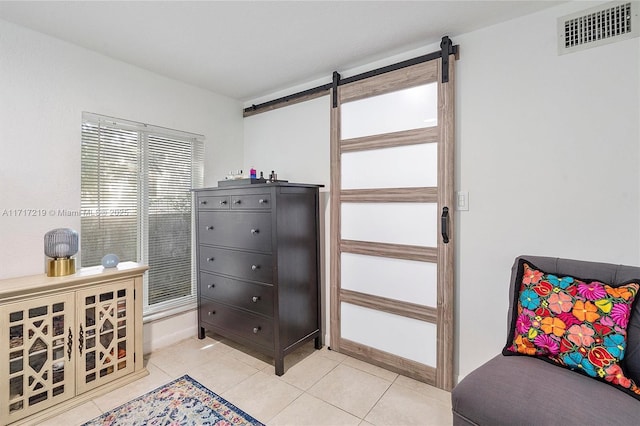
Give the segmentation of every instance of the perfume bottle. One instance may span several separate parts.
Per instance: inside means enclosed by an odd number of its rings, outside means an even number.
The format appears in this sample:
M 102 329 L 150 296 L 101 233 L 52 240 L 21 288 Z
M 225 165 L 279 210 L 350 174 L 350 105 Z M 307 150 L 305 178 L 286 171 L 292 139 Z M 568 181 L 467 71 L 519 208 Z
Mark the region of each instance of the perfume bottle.
M 250 178 L 252 179 L 256 179 L 257 175 L 256 177 L 256 170 L 253 168 L 251 168 L 250 171 Z

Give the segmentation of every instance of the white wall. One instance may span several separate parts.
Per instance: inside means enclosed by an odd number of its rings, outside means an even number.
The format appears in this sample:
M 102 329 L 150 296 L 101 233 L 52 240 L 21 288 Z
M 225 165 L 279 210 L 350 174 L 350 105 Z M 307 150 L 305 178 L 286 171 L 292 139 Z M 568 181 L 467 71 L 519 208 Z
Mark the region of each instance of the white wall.
M 458 278 L 457 310 L 459 373 L 465 375 L 498 352 L 506 342 L 506 316 L 509 269 L 518 254 L 533 254 L 640 265 L 640 190 L 639 181 L 640 129 L 637 117 L 640 112 L 640 38 L 561 56 L 556 55 L 556 18 L 592 5 L 566 4 L 543 12 L 454 38 L 462 49 L 458 64 L 457 129 L 457 187 L 470 192 L 470 211 L 459 213 Z
M 10 23 L 0 20 L 0 243 L 0 278 L 42 273 L 44 269 L 43 236 L 47 231 L 57 227 L 80 229 L 80 217 L 61 217 L 50 213 L 59 209 L 78 211 L 80 207 L 80 156 L 81 112 L 86 111 L 202 134 L 206 136 L 205 185 L 212 186 L 225 175 L 228 163 L 242 163 L 242 105 L 234 100 L 160 76 Z M 26 217 L 15 209 L 42 210 L 47 216 Z
M 245 172 L 252 167 L 259 171 L 264 171 L 265 179 L 273 169 L 280 179 L 298 182 L 328 185 L 330 176 L 329 147 L 326 143 L 329 136 L 330 108 L 329 96 L 323 96 L 309 101 L 251 116 L 244 119 L 244 158 Z
M 567 3 L 551 9 L 471 33 L 452 36 L 454 43 L 460 45 L 460 60 L 456 62 L 456 189 L 470 191 L 470 211 L 456 213 L 457 226 L 456 299 L 456 367 L 461 378 L 499 352 L 506 342 L 506 316 L 510 267 L 518 254 L 536 254 L 640 265 L 640 126 L 640 38 L 562 56 L 556 54 L 556 18 L 593 5 Z M 328 107 L 319 100 L 306 108 L 296 105 L 245 119 L 245 160 L 263 164 L 281 164 L 289 179 L 302 182 L 306 176 L 322 176 L 328 186 L 329 169 L 325 157 L 308 155 L 284 148 L 304 143 L 308 152 L 329 153 Z M 354 70 L 337 70 L 345 76 L 437 50 L 436 44 Z M 251 154 L 266 136 L 282 149 L 262 149 L 258 158 Z M 248 103 L 258 103 L 269 99 L 263 98 Z
M 229 164 L 242 164 L 242 105 L 237 101 L 123 63 L 10 23 L 0 19 L 0 278 L 44 273 L 43 237 L 45 232 L 57 227 L 80 229 L 80 217 L 62 217 L 49 213 L 61 209 L 78 211 L 80 207 L 80 143 L 82 110 L 205 135 L 205 186 L 215 186 L 224 176 Z M 196 335 L 197 325 L 195 310 L 144 324 L 144 353 Z M 16 209 L 30 209 L 46 212 L 46 216 L 25 216 Z

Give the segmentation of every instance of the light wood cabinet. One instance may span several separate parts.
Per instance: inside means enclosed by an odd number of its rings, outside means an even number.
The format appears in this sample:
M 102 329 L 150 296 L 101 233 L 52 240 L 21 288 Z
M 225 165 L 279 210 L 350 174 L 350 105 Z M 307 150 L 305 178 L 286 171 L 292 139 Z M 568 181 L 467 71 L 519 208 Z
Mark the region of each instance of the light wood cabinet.
M 4 280 L 0 280 L 0 388 L 0 424 L 36 422 L 146 375 L 142 354 L 142 275 L 148 267 L 125 261 L 113 270 L 100 267 L 84 268 L 74 275 L 52 278 L 40 275 Z

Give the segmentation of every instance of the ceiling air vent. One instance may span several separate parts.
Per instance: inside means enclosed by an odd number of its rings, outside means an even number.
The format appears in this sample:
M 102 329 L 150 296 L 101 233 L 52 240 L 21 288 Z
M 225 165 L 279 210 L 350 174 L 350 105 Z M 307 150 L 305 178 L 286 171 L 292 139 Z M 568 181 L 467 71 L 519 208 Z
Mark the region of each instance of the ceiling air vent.
M 608 3 L 576 13 L 562 17 L 558 19 L 558 54 L 564 54 L 636 37 L 640 34 L 639 30 L 638 9 L 639 2 L 635 1 L 617 2 Z

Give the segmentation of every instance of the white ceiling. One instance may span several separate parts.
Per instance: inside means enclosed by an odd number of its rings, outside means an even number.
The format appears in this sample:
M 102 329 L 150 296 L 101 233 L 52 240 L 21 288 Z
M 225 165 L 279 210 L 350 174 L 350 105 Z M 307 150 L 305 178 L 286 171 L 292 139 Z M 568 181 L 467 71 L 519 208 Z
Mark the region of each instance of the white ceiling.
M 455 43 L 455 36 L 557 5 L 556 1 L 0 1 L 0 18 L 35 30 L 157 73 L 243 101 L 251 100 L 295 85 L 326 77 L 328 83 L 333 71 L 345 70 L 401 52 L 439 42 L 443 35 L 449 35 Z

